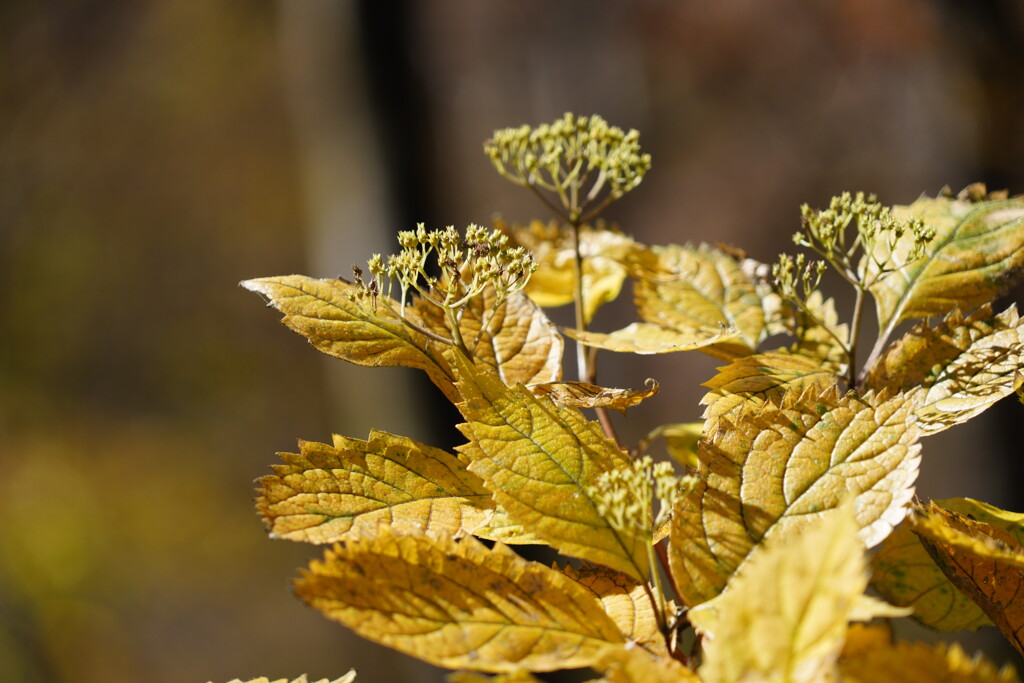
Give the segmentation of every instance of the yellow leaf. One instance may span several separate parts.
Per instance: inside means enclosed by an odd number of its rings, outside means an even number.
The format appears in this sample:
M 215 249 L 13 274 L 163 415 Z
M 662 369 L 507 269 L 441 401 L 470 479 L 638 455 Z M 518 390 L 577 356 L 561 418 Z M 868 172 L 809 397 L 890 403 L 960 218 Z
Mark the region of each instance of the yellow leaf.
M 523 670 L 518 670 L 511 673 L 493 676 L 472 672 L 465 671 L 455 672 L 448 675 L 447 679 L 449 683 L 540 683 L 542 682 L 527 671 Z
M 955 309 L 972 310 L 993 300 L 1019 277 L 1024 261 L 1024 198 L 974 201 L 969 197 L 924 197 L 907 206 L 894 206 L 893 216 L 902 220 L 920 218 L 936 232 L 921 259 L 907 262 L 914 238 L 909 230 L 893 249 L 891 263 L 899 269 L 887 275 L 870 288 L 877 304 L 879 327 L 886 334 L 904 320 L 945 315 Z M 876 260 L 884 263 L 888 256 L 888 244 L 879 239 L 878 253 L 865 258 L 863 267 L 869 282 L 877 273 Z
M 834 385 L 838 380 L 834 372 L 838 369 L 804 355 L 776 351 L 755 354 L 735 359 L 727 366 L 717 368 L 720 373 L 702 385 L 711 390 L 700 401 L 708 406 L 704 415 L 705 419 L 714 419 L 733 412 L 745 404 L 753 402 L 755 405 L 769 398 L 778 398 L 788 391 L 797 391 L 813 384 Z
M 506 384 L 557 381 L 561 376 L 561 367 L 564 342 L 556 327 L 544 314 L 538 306 L 521 293 L 515 294 L 496 306 L 493 288 L 486 288 L 482 294 L 470 300 L 464 310 L 459 322 L 460 332 L 478 367 L 489 367 L 498 373 Z M 442 310 L 422 299 L 415 299 L 411 307 L 419 316 L 426 328 L 446 338 L 453 336 Z M 451 364 L 454 347 L 440 344 L 446 359 Z
M 422 369 L 451 401 L 459 400 L 452 373 L 442 353 L 442 346 L 408 327 L 397 313 L 398 303 L 383 296 L 377 297 L 376 307 L 359 298 L 357 286 L 341 280 L 321 280 L 298 275 L 252 279 L 241 283 L 245 288 L 264 295 L 272 306 L 284 314 L 283 323 L 292 330 L 306 337 L 314 347 L 325 353 L 359 365 L 370 366 L 401 366 Z
M 578 409 L 554 405 L 549 399 L 535 397 L 525 387 L 507 388 L 493 373 L 477 370 L 462 358 L 456 367 L 463 401 L 457 406 L 467 422 L 458 427 L 470 442 L 458 449 L 470 462 L 469 470 L 480 476 L 513 522 L 518 523 L 563 553 L 623 571 L 638 580 L 646 580 L 649 574 L 648 547 L 651 536 L 638 532 L 632 535 L 616 529 L 602 515 L 588 491 L 602 473 L 627 466 L 627 456 L 606 438 L 597 423 L 586 420 Z
M 559 572 L 522 558 L 500 543 L 490 550 L 470 536 L 458 541 L 435 535 L 399 535 L 382 526 L 375 536 L 364 536 L 329 550 L 322 561 L 314 561 L 296 582 L 296 593 L 311 606 L 369 639 L 442 667 L 502 673 L 523 669 L 541 671 L 588 666 L 596 661 L 609 646 L 618 647 L 624 638 L 592 593 Z
M 700 349 L 737 337 L 735 332 L 722 327 L 713 327 L 681 331 L 649 323 L 632 323 L 626 327 L 611 333 L 602 333 L 569 329 L 562 329 L 565 334 L 585 345 L 615 352 L 623 352 L 648 355 Z
M 576 283 L 576 256 L 571 232 L 558 224 L 533 221 L 528 226 L 500 224 L 495 226 L 511 234 L 514 240 L 531 251 L 538 266 L 523 291 L 537 304 L 544 307 L 556 307 L 574 302 Z M 637 247 L 633 240 L 616 229 L 606 227 L 600 223 L 596 226 L 584 225 L 579 228 L 580 252 L 583 268 L 584 318 L 589 323 L 600 306 L 617 298 L 627 275 L 627 268 L 620 262 Z
M 942 631 L 974 630 L 991 623 L 978 606 L 954 586 L 931 558 L 916 534 L 912 532 L 908 524 L 901 524 L 882 544 L 871 560 L 873 574 L 871 582 L 872 587 L 891 604 L 913 607 L 913 618 L 926 626 Z
M 703 430 L 704 421 L 686 423 L 672 423 L 661 426 L 651 431 L 644 439 L 644 450 L 647 444 L 660 437 L 664 440 L 666 449 L 671 457 L 677 462 L 691 469 L 696 469 L 698 465 L 697 446 Z
M 592 667 L 603 672 L 604 677 L 591 683 L 700 683 L 698 675 L 670 657 L 655 656 L 639 647 L 626 647 L 607 650 L 599 662 Z
M 664 639 L 659 630 L 656 617 L 644 586 L 623 573 L 599 567 L 577 569 L 567 564 L 562 568 L 554 567 L 592 592 L 601 602 L 604 609 L 626 639 L 639 644 L 649 651 L 654 652 L 662 656 L 667 656 Z
M 742 681 L 815 682 L 834 679 L 835 663 L 844 643 L 848 623 L 867 585 L 866 559 L 851 505 L 847 504 L 810 524 L 800 533 L 777 535 L 754 552 L 720 596 L 689 611 L 688 618 L 698 631 L 703 633 L 704 661 L 698 672 L 703 683 L 738 683 Z
M 926 433 L 935 433 L 965 421 L 984 411 L 996 401 L 1013 393 L 1016 385 L 1015 374 L 1024 360 L 1024 322 L 1020 319 L 1014 306 L 994 317 L 988 305 L 967 317 L 956 311 L 952 312 L 937 326 L 931 327 L 924 323 L 918 324 L 891 346 L 872 368 L 866 380 L 866 386 L 906 391 L 921 386 L 927 390 L 919 394 L 920 406 L 916 412 L 919 424 Z
M 671 565 L 679 596 L 691 607 L 715 596 L 754 548 L 774 534 L 803 527 L 847 497 L 852 497 L 862 542 L 869 547 L 881 542 L 906 514 L 906 506 L 912 497 L 920 459 L 919 432 L 909 417 L 914 404 L 910 396 L 841 396 L 836 388 L 812 385 L 801 391 L 791 391 L 778 400 L 742 406 L 735 414 L 722 417 L 712 431 L 706 428 L 698 449 L 700 482 L 674 510 L 670 546 Z
M 850 658 L 858 656 L 877 648 L 885 648 L 893 643 L 894 637 L 891 622 L 887 621 L 878 621 L 870 624 L 858 623 L 851 623 L 848 627 L 842 651 L 841 658 Z
M 914 517 L 914 530 L 921 538 L 929 554 L 951 582 L 978 605 L 1018 651 L 1024 654 L 1024 601 L 1019 599 L 1024 586 L 1024 548 L 1014 533 L 1003 527 L 984 522 L 947 510 L 933 502 L 921 517 Z
M 681 333 L 684 338 L 706 339 L 724 330 L 734 331 L 737 337 L 702 349 L 706 353 L 725 360 L 752 353 L 766 336 L 785 331 L 781 324 L 782 300 L 758 272 L 759 264 L 749 259 L 741 260 L 719 248 L 703 244 L 695 248 L 673 245 L 649 248 L 656 260 L 655 273 L 637 267 L 634 273 L 638 278 L 634 295 L 641 320 Z
M 801 355 L 817 359 L 823 364 L 833 368 L 836 374 L 844 374 L 847 360 L 845 346 L 849 339 L 848 325 L 841 323 L 835 308 L 835 303 L 832 298 L 825 300 L 820 291 L 816 290 L 804 301 L 812 318 L 806 312 L 798 310 L 794 314 L 798 319 L 802 319 L 798 332 L 798 339 L 793 351 Z
M 351 669 L 348 673 L 341 677 L 330 681 L 326 678 L 311 682 L 305 674 L 291 681 L 291 683 L 356 683 L 356 671 Z M 266 677 L 260 677 L 243 682 L 246 683 L 289 683 L 289 679 L 276 679 L 272 681 Z M 228 683 L 243 683 L 241 680 L 236 678 Z
M 290 540 L 323 544 L 346 540 L 371 532 L 378 524 L 387 523 L 400 531 L 432 531 L 459 536 L 472 532 L 490 521 L 494 510 L 491 496 L 477 476 L 470 473 L 459 459 L 443 451 L 406 438 L 373 430 L 368 442 L 336 436 L 332 445 L 300 441 L 300 454 L 281 453 L 285 464 L 274 467 L 275 474 L 261 479 L 257 508 L 272 535 Z
M 659 386 L 655 380 L 649 378 L 646 383 L 647 390 L 632 390 L 603 387 L 583 382 L 555 382 L 526 385 L 534 396 L 549 396 L 556 404 L 581 408 L 593 408 L 600 407 L 617 410 L 623 413 L 630 407 L 634 406 L 658 392 Z
M 898 642 L 887 647 L 880 647 L 858 652 L 841 660 L 839 666 L 844 681 L 852 683 L 876 683 L 881 680 L 890 683 L 1016 683 L 1018 679 L 1012 668 L 1007 665 L 999 670 L 991 663 L 979 655 L 968 657 L 958 645 L 939 644 L 934 646 L 923 643 Z
M 507 513 L 500 505 L 496 505 L 490 520 L 484 525 L 473 530 L 473 535 L 479 538 L 496 541 L 500 541 L 508 545 L 542 545 L 546 543 L 517 523 L 512 522 Z

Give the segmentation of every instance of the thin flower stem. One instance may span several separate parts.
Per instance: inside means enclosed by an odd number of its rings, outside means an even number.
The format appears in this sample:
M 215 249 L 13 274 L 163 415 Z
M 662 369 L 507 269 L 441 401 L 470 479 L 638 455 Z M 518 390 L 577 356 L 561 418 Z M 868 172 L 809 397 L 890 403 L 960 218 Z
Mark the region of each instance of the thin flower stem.
M 857 385 L 856 383 L 858 379 L 856 362 L 858 342 L 860 332 L 863 309 L 864 302 L 866 298 L 866 293 L 864 287 L 858 286 L 853 314 L 848 351 L 848 362 L 847 381 L 849 388 L 854 389 Z

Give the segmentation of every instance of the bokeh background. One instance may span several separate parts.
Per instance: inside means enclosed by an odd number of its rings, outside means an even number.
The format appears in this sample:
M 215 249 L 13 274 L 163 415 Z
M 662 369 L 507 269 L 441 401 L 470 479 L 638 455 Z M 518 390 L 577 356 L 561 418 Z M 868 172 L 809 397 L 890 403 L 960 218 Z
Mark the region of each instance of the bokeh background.
M 360 438 L 376 426 L 448 447 L 458 441 L 438 394 L 411 371 L 355 368 L 317 354 L 235 283 L 245 278 L 296 272 L 332 277 L 388 246 L 397 228 L 489 222 L 496 212 L 513 221 L 546 216 L 534 200 L 493 173 L 479 146 L 495 127 L 550 121 L 565 111 L 600 113 L 615 125 L 639 128 L 654 165 L 643 185 L 608 214 L 639 240 L 655 243 L 709 240 L 735 243 L 766 262 L 788 246 L 802 201 L 818 206 L 843 189 L 874 191 L 889 204 L 976 181 L 1024 192 L 1024 6 L 1016 0 L 731 0 L 727 2 L 563 0 L 388 2 L 332 0 L 61 0 L 0 2 L 0 681 L 12 682 L 226 681 L 237 676 L 336 676 L 356 665 L 364 681 L 441 681 L 439 671 L 358 640 L 292 598 L 288 581 L 316 549 L 267 539 L 252 509 L 253 481 L 299 438 L 325 441 L 333 430 Z M 926 496 L 970 495 L 1021 511 L 1020 405 L 1008 400 L 971 424 L 926 441 L 920 490 Z M 649 375 L 661 380 L 663 393 L 632 413 L 623 435 L 632 440 L 662 422 L 696 419 L 701 388 L 716 364 L 694 353 L 653 359 L 605 359 L 605 383 L 636 388 Z M 631 316 L 628 295 L 599 315 L 595 327 L 614 330 Z M 984 633 L 970 642 L 1001 661 L 1018 661 Z

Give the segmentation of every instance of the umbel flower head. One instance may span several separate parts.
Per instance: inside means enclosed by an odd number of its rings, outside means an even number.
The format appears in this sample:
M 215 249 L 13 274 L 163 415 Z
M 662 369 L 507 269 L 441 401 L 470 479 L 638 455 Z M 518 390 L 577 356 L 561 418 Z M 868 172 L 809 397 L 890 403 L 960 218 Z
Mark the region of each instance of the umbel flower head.
M 667 462 L 655 463 L 649 455 L 632 461 L 627 467 L 608 471 L 601 474 L 587 492 L 593 499 L 601 515 L 608 519 L 611 526 L 620 531 L 649 535 L 667 520 L 672 510 L 697 480 L 692 476 L 682 477 L 675 475 L 672 465 Z M 655 498 L 660 502 L 656 515 L 653 508 Z

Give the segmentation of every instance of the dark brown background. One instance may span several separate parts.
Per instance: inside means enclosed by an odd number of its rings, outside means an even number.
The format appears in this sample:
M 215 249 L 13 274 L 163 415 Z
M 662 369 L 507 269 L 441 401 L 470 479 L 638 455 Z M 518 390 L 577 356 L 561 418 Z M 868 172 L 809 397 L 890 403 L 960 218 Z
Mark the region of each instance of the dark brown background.
M 371 425 L 451 447 L 453 415 L 437 408 L 439 395 L 409 371 L 355 369 L 319 356 L 235 283 L 244 278 L 298 272 L 331 277 L 389 245 L 394 231 L 424 220 L 431 226 L 544 216 L 532 199 L 493 174 L 479 146 L 495 127 L 549 121 L 567 110 L 600 113 L 616 125 L 638 128 L 654 162 L 647 181 L 610 212 L 626 231 L 647 242 L 725 241 L 767 262 L 788 245 L 802 201 L 820 206 L 841 189 L 865 189 L 892 203 L 978 180 L 1024 192 L 1024 11 L 1017 1 L 858 0 L 669 2 L 435 0 L 418 4 L 331 1 L 7 0 L 0 10 L 0 680 L 93 683 L 229 680 L 235 676 L 338 676 L 354 664 L 365 681 L 438 680 L 430 669 L 358 640 L 294 600 L 287 582 L 314 549 L 267 540 L 252 510 L 252 483 L 296 437 L 325 441 L 333 431 L 364 437 Z M 1020 510 L 1019 406 L 1010 400 L 972 424 L 926 442 L 920 491 L 927 496 L 971 495 Z M 635 388 L 649 375 L 661 379 L 663 394 L 631 413 L 628 440 L 662 422 L 696 419 L 700 389 L 715 363 L 694 353 L 653 359 L 605 358 L 605 382 Z M 629 320 L 626 296 L 595 321 L 607 331 Z M 1002 662 L 1013 657 L 997 641 L 977 641 Z

